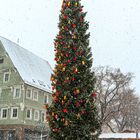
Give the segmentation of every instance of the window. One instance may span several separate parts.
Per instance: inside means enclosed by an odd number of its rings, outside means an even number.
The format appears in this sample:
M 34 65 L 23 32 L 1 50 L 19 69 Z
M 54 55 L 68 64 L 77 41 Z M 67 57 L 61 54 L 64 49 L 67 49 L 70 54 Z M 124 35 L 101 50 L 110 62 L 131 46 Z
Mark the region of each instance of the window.
M 41 114 L 41 122 L 44 122 L 45 120 L 45 113 L 43 111 Z
M 27 89 L 26 98 L 31 99 L 32 99 L 32 90 L 31 89 Z
M 27 109 L 26 116 L 27 119 L 31 119 L 32 117 L 32 110 L 31 109 Z
M 35 121 L 39 121 L 39 111 L 35 110 L 34 113 L 34 119 Z
M 2 108 L 1 111 L 1 117 L 2 119 L 6 119 L 8 114 L 8 109 L 6 108 Z
M 11 110 L 11 118 L 18 118 L 18 108 L 17 107 L 13 107 Z
M 44 103 L 47 104 L 48 102 L 48 95 L 45 95 L 44 99 Z
M 15 87 L 14 88 L 14 98 L 20 98 L 21 94 L 21 87 L 19 86 Z
M 3 80 L 5 83 L 9 81 L 10 77 L 10 76 L 9 72 L 5 72 L 4 75 L 4 79 Z
M 35 91 L 33 93 L 33 100 L 38 101 L 38 93 L 39 92 Z
M 0 63 L 1 65 L 4 61 L 4 59 L 2 58 L 0 58 Z

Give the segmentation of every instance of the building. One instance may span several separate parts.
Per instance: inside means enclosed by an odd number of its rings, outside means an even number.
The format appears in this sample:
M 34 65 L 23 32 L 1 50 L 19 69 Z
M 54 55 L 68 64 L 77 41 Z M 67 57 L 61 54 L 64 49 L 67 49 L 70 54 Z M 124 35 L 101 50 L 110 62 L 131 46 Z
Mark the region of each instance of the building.
M 45 110 L 47 109 L 43 108 L 43 104 L 50 104 L 51 100 L 51 83 L 50 79 L 52 70 L 48 62 L 42 59 L 30 52 L 16 44 L 0 36 L 0 140 L 3 137 L 9 137 L 16 136 L 18 140 L 24 140 L 24 133 L 25 129 L 30 129 L 37 125 L 39 121 L 46 123 L 45 120 L 45 114 L 46 116 Z

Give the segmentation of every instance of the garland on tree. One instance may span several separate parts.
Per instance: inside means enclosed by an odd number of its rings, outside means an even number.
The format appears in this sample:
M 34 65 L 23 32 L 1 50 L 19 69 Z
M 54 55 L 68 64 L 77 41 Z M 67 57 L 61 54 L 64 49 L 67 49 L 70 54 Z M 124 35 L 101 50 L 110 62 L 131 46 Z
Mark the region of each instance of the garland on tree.
M 47 118 L 49 122 L 50 130 L 50 135 L 52 139 L 57 140 L 93 140 L 97 139 L 97 133 L 100 127 L 99 122 L 97 115 L 97 110 L 95 105 L 96 93 L 94 89 L 95 83 L 95 78 L 94 74 L 91 70 L 92 64 L 92 56 L 91 49 L 89 46 L 89 38 L 90 34 L 86 33 L 89 27 L 89 23 L 85 19 L 86 14 L 83 10 L 83 6 L 81 5 L 80 0 L 64 0 L 62 6 L 61 15 L 60 13 L 59 32 L 57 36 L 54 43 L 55 50 L 55 58 L 56 64 L 53 75 L 51 76 L 53 95 L 52 93 L 53 100 L 51 106 L 47 110 L 47 114 L 50 114 Z

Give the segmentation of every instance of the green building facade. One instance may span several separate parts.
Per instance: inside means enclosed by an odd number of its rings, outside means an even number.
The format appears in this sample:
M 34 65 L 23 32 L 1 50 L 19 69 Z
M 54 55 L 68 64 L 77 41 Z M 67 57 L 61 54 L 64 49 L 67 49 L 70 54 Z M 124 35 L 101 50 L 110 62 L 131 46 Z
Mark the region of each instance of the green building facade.
M 46 117 L 46 110 L 44 107 L 45 104 L 50 104 L 51 102 L 51 85 L 50 78 L 52 70 L 48 62 L 42 59 L 30 52 L 16 44 L 2 37 L 0 37 L 0 133 L 1 137 L 8 137 L 9 133 L 14 131 L 17 138 L 17 139 L 22 140 L 24 139 L 24 130 L 27 129 L 32 129 L 37 126 L 38 122 L 42 123 L 47 124 Z

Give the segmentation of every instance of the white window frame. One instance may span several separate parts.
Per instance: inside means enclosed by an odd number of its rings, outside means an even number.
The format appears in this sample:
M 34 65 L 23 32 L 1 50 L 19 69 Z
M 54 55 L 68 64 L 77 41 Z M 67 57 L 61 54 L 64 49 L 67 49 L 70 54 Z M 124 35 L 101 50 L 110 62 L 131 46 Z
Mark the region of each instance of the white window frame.
M 8 83 L 10 79 L 10 72 L 4 72 L 3 83 Z M 5 81 L 5 78 L 6 74 L 9 74 L 8 81 Z
M 21 86 L 16 86 L 14 87 L 14 91 L 13 98 L 15 99 L 19 99 L 21 96 Z M 16 95 L 16 89 L 19 89 L 20 90 L 19 97 L 14 96 Z
M 46 95 L 45 93 L 44 98 L 44 104 L 48 104 L 49 102 L 49 95 L 48 94 Z M 47 102 L 45 102 L 46 100 L 45 99 L 47 96 Z
M 11 118 L 13 119 L 17 119 L 18 117 L 18 107 L 12 107 L 11 110 Z M 17 109 L 17 117 L 13 117 L 13 110 L 16 109 Z
M 38 110 L 35 110 L 34 113 L 34 118 L 35 121 L 39 121 L 39 118 L 40 115 Z M 38 118 L 36 118 L 35 117 L 36 117 L 35 114 L 36 113 L 38 113 Z
M 35 90 L 33 92 L 33 100 L 38 101 L 38 92 L 39 91 Z M 34 94 L 37 93 L 37 98 L 34 98 Z
M 1 115 L 1 119 L 7 119 L 8 115 L 8 108 L 1 108 Z M 7 110 L 6 118 L 4 118 L 2 117 L 3 115 L 3 110 Z
M 32 93 L 32 89 L 28 88 L 26 92 L 26 97 L 28 99 L 32 99 Z M 30 90 L 31 91 L 30 94 L 31 92 L 31 97 L 29 97 L 27 96 L 28 94 L 28 90 Z
M 31 120 L 32 118 L 32 109 L 27 108 L 26 113 L 26 119 L 27 119 Z M 30 110 L 30 118 L 27 117 L 27 111 Z

